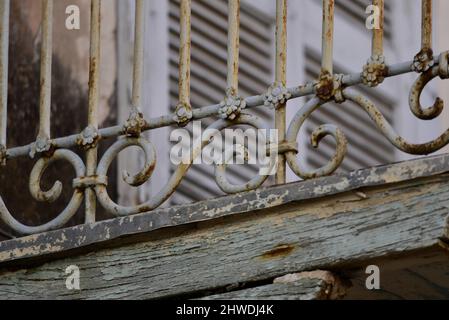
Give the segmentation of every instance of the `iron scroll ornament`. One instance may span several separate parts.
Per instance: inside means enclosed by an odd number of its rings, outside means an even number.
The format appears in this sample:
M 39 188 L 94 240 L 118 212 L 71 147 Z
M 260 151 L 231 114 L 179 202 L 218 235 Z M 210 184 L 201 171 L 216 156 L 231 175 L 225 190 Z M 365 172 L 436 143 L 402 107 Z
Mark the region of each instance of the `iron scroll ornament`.
M 179 166 L 162 190 L 146 203 L 138 206 L 128 207 L 121 206 L 113 202 L 107 193 L 107 172 L 112 162 L 119 153 L 131 146 L 136 146 L 143 150 L 146 158 L 145 165 L 141 172 L 133 176 L 126 172 L 122 173 L 125 182 L 134 187 L 138 187 L 150 179 L 156 165 L 156 155 L 153 145 L 142 136 L 134 137 L 126 136 L 121 138 L 106 151 L 97 168 L 97 177 L 89 181 L 83 161 L 72 151 L 65 149 L 57 149 L 50 157 L 44 156 L 38 160 L 30 175 L 30 192 L 37 201 L 53 202 L 60 197 L 62 185 L 57 181 L 49 191 L 40 190 L 40 180 L 47 167 L 57 160 L 66 160 L 75 168 L 76 176 L 74 183 L 74 193 L 67 207 L 53 220 L 40 226 L 26 226 L 15 219 L 8 210 L 2 198 L 0 196 L 0 217 L 11 229 L 20 234 L 33 234 L 45 232 L 63 227 L 75 214 L 81 205 L 83 198 L 83 192 L 86 187 L 93 186 L 98 200 L 106 210 L 117 216 L 125 216 L 154 210 L 164 203 L 174 192 L 191 166 L 194 159 L 210 141 L 210 137 L 202 137 L 201 148 L 193 151 L 190 163 Z M 367 113 L 381 133 L 397 148 L 406 153 L 417 155 L 423 155 L 435 152 L 449 144 L 449 129 L 434 140 L 421 144 L 412 144 L 397 134 L 373 102 L 349 88 L 342 88 L 340 93 L 342 98 L 353 102 Z M 332 136 L 335 140 L 337 145 L 335 153 L 326 165 L 316 170 L 307 170 L 296 158 L 298 152 L 288 149 L 285 153 L 290 168 L 301 178 L 308 179 L 330 175 L 338 169 L 345 157 L 347 150 L 347 140 L 342 130 L 331 124 L 325 124 L 314 131 L 311 139 L 313 147 L 318 147 L 321 140 L 327 136 Z M 448 79 L 448 52 L 441 54 L 438 65 L 421 74 L 412 87 L 409 99 L 411 112 L 420 119 L 425 120 L 434 119 L 440 115 L 444 105 L 442 100 L 438 98 L 433 106 L 425 108 L 420 104 L 419 99 L 427 84 L 433 79 L 437 77 Z M 287 135 L 287 143 L 295 144 L 298 138 L 298 134 L 302 126 L 311 114 L 327 102 L 315 97 L 298 110 L 290 125 Z M 225 176 L 225 166 L 217 164 L 215 172 L 217 184 L 224 192 L 229 194 L 257 189 L 264 184 L 269 176 L 256 176 L 250 182 L 240 185 L 233 185 L 228 182 Z M 263 127 L 262 121 L 255 116 L 243 112 L 234 120 L 219 120 L 211 125 L 210 129 L 222 130 L 239 124 L 248 125 L 257 128 Z
M 417 144 L 411 143 L 397 133 L 391 125 L 386 119 L 375 104 L 367 98 L 350 88 L 344 88 L 340 82 L 334 91 L 332 96 L 326 101 L 316 97 L 310 100 L 298 111 L 292 121 L 287 134 L 287 139 L 289 143 L 293 143 L 297 141 L 297 136 L 302 126 L 311 114 L 332 99 L 338 103 L 342 103 L 346 100 L 350 100 L 365 111 L 374 123 L 376 127 L 386 138 L 386 139 L 398 149 L 406 153 L 414 155 L 427 155 L 436 152 L 440 150 L 449 144 L 449 128 L 435 139 L 425 143 Z M 342 130 L 331 124 L 327 124 L 321 126 L 312 133 L 311 141 L 314 148 L 318 147 L 321 140 L 327 136 L 332 136 L 336 142 L 336 151 L 328 163 L 324 166 L 315 170 L 308 170 L 296 159 L 296 152 L 290 151 L 286 152 L 287 162 L 290 167 L 297 176 L 304 179 L 318 178 L 332 174 L 337 170 L 343 161 L 347 152 L 347 140 Z M 439 64 L 424 72 L 417 79 L 412 86 L 409 97 L 409 103 L 411 111 L 416 117 L 422 120 L 433 120 L 443 113 L 444 103 L 442 99 L 438 97 L 432 106 L 425 108 L 421 105 L 420 100 L 422 93 L 426 86 L 434 79 L 438 77 L 445 79 L 449 79 L 449 52 L 443 52 L 439 58 Z M 337 79 L 342 77 L 335 76 Z
M 147 202 L 137 206 L 122 206 L 114 202 L 107 193 L 106 183 L 99 183 L 95 188 L 96 194 L 98 199 L 101 204 L 107 211 L 116 216 L 127 216 L 140 213 L 152 211 L 160 206 L 173 194 L 192 165 L 194 160 L 199 156 L 205 146 L 211 142 L 211 136 L 206 134 L 201 137 L 201 143 L 195 144 L 188 163 L 180 164 L 170 178 L 167 184 L 155 195 Z M 123 172 L 123 178 L 125 182 L 132 186 L 137 186 L 141 185 L 150 179 L 155 168 L 156 162 L 154 149 L 151 143 L 143 137 L 126 137 L 118 141 L 106 151 L 97 168 L 97 173 L 98 177 L 106 177 L 110 166 L 119 153 L 129 147 L 134 146 L 138 147 L 143 150 L 145 157 L 145 165 L 143 170 L 132 178 L 127 172 Z M 226 179 L 225 164 L 216 164 L 215 176 L 218 186 L 225 192 L 229 194 L 241 192 L 245 190 L 251 190 L 259 188 L 267 180 L 269 176 L 257 175 L 247 183 L 240 185 L 233 185 Z M 247 125 L 257 129 L 263 127 L 263 122 L 257 117 L 253 115 L 243 113 L 233 120 L 220 119 L 207 128 L 220 131 L 236 125 Z M 271 157 L 270 166 L 275 165 L 275 159 Z
M 77 179 L 85 176 L 86 170 L 85 166 L 80 157 L 70 150 L 61 149 L 55 151 L 53 155 L 40 158 L 36 163 L 31 173 L 29 186 L 32 195 L 37 201 L 50 203 L 55 201 L 60 197 L 62 190 L 62 185 L 58 180 L 49 191 L 42 191 L 40 187 L 41 179 L 46 169 L 55 161 L 62 160 L 69 162 L 75 170 Z M 84 196 L 82 188 L 75 187 L 72 197 L 68 205 L 58 216 L 48 223 L 38 226 L 27 226 L 16 220 L 11 214 L 7 208 L 1 196 L 0 198 L 0 218 L 6 225 L 19 234 L 28 235 L 45 232 L 61 228 L 74 216 L 81 205 Z

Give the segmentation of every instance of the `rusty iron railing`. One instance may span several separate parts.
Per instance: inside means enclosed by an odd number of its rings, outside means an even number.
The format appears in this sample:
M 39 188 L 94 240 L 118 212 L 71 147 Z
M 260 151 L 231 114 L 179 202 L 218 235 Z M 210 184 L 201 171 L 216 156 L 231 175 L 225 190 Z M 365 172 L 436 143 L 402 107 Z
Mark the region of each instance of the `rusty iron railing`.
M 425 108 L 420 104 L 420 96 L 427 83 L 437 77 L 449 79 L 449 51 L 434 56 L 432 49 L 432 0 L 422 0 L 422 49 L 411 61 L 393 65 L 386 65 L 383 47 L 383 26 L 384 0 L 373 0 L 373 4 L 379 8 L 381 21 L 379 29 L 373 29 L 372 54 L 362 72 L 353 74 L 335 74 L 333 68 L 334 0 L 323 0 L 322 61 L 321 73 L 317 81 L 286 89 L 287 0 L 276 0 L 276 62 L 274 83 L 266 92 L 259 95 L 245 98 L 239 96 L 238 84 L 240 0 L 229 0 L 229 19 L 227 85 L 225 98 L 221 103 L 193 109 L 190 103 L 191 0 L 181 0 L 179 84 L 179 102 L 173 114 L 153 119 L 145 119 L 141 111 L 142 98 L 142 76 L 144 61 L 144 0 L 136 0 L 134 60 L 132 102 L 127 123 L 100 129 L 98 123 L 101 5 L 101 0 L 91 0 L 90 67 L 88 121 L 86 129 L 78 135 L 56 138 L 50 136 L 50 116 L 53 0 L 42 0 L 42 32 L 40 114 L 39 132 L 35 142 L 28 145 L 8 149 L 6 140 L 9 18 L 10 0 L 0 0 L 0 163 L 5 164 L 8 159 L 28 156 L 38 159 L 31 173 L 29 186 L 32 195 L 37 201 L 54 202 L 62 193 L 62 183 L 56 182 L 48 192 L 41 189 L 40 180 L 47 167 L 57 160 L 65 160 L 75 168 L 76 176 L 73 182 L 73 196 L 66 208 L 54 220 L 39 226 L 27 226 L 17 221 L 9 211 L 0 196 L 0 219 L 17 233 L 25 235 L 39 233 L 63 227 L 75 214 L 85 199 L 85 223 L 95 223 L 96 200 L 109 212 L 116 216 L 126 216 L 150 211 L 162 205 L 174 192 L 191 166 L 193 161 L 210 141 L 206 135 L 193 151 L 189 164 L 180 164 L 165 186 L 147 202 L 137 206 L 125 207 L 115 203 L 107 193 L 108 169 L 119 153 L 131 146 L 138 146 L 145 154 L 145 165 L 141 172 L 133 176 L 124 171 L 123 178 L 130 186 L 137 187 L 149 180 L 156 166 L 156 153 L 152 143 L 141 135 L 145 131 L 173 125 L 185 126 L 194 120 L 220 115 L 221 119 L 209 127 L 220 130 L 242 124 L 258 128 L 263 126 L 261 120 L 248 112 L 252 107 L 274 108 L 276 128 L 279 132 L 279 137 L 276 182 L 280 184 L 286 183 L 286 170 L 287 164 L 299 178 L 308 179 L 332 174 L 342 164 L 347 148 L 347 139 L 339 127 L 329 124 L 321 126 L 312 133 L 312 145 L 317 148 L 324 137 L 331 136 L 335 139 L 337 147 L 335 153 L 326 165 L 316 170 L 308 170 L 298 159 L 298 134 L 306 119 L 321 106 L 331 101 L 342 103 L 346 100 L 352 101 L 366 112 L 383 135 L 400 150 L 415 155 L 430 154 L 449 144 L 449 129 L 435 140 L 422 144 L 411 144 L 397 134 L 373 102 L 350 88 L 355 85 L 363 84 L 369 87 L 375 87 L 381 84 L 385 78 L 412 72 L 420 73 L 411 90 L 409 99 L 411 111 L 420 119 L 427 120 L 437 118 L 443 110 L 443 101 L 438 98 L 432 106 Z M 260 175 L 244 185 L 233 185 L 226 179 L 225 164 L 216 166 L 216 181 L 222 190 L 230 194 L 258 188 L 264 184 L 268 177 Z M 298 110 L 288 128 L 286 121 L 286 101 L 304 96 L 312 96 L 310 100 Z M 100 139 L 118 139 L 99 160 L 97 146 Z M 69 148 L 80 147 L 87 153 L 85 162 Z

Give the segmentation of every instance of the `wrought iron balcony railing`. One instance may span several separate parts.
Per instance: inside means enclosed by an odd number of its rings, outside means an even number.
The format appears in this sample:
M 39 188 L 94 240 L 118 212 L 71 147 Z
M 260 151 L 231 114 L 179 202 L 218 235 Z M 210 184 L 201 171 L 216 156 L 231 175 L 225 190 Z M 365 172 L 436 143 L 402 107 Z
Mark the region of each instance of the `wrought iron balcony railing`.
M 260 95 L 243 98 L 239 96 L 238 84 L 239 48 L 239 22 L 240 0 L 229 0 L 228 66 L 226 95 L 222 103 L 193 109 L 190 103 L 190 86 L 191 0 L 181 0 L 180 31 L 179 100 L 175 113 L 153 119 L 145 119 L 140 109 L 142 102 L 142 73 L 144 61 L 144 0 L 136 0 L 133 85 L 132 98 L 128 122 L 112 127 L 98 129 L 99 74 L 100 52 L 101 0 L 91 0 L 90 66 L 88 120 L 87 128 L 81 134 L 57 138 L 50 137 L 50 111 L 52 52 L 53 0 L 42 0 L 42 29 L 40 114 L 39 131 L 35 142 L 28 145 L 7 149 L 7 105 L 9 15 L 10 0 L 0 0 L 0 72 L 1 76 L 0 95 L 0 162 L 4 164 L 9 159 L 27 156 L 38 159 L 31 173 L 29 185 L 32 196 L 39 201 L 52 203 L 61 195 L 62 183 L 56 182 L 48 192 L 41 189 L 40 180 L 47 167 L 57 160 L 65 160 L 75 168 L 76 177 L 73 181 L 73 195 L 68 205 L 54 220 L 39 226 L 27 226 L 16 220 L 9 211 L 0 196 L 0 219 L 17 233 L 25 235 L 39 233 L 63 227 L 75 214 L 85 200 L 85 224 L 95 223 L 97 201 L 109 212 L 117 217 L 152 211 L 160 206 L 172 195 L 197 156 L 210 141 L 205 137 L 201 138 L 200 148 L 195 149 L 188 164 L 180 165 L 166 184 L 151 200 L 138 206 L 124 207 L 114 202 L 107 193 L 108 169 L 118 153 L 132 146 L 137 146 L 144 152 L 146 159 L 145 165 L 141 172 L 133 176 L 124 171 L 123 178 L 130 186 L 138 187 L 150 179 L 156 165 L 156 153 L 152 143 L 142 136 L 142 132 L 172 125 L 184 126 L 192 121 L 219 115 L 222 119 L 212 124 L 212 128 L 220 130 L 242 124 L 254 127 L 259 126 L 260 120 L 249 112 L 253 108 L 275 107 L 275 127 L 279 133 L 276 184 L 285 184 L 287 164 L 300 178 L 308 179 L 332 174 L 342 164 L 347 148 L 347 141 L 343 132 L 333 124 L 323 125 L 312 133 L 312 143 L 316 148 L 325 136 L 334 137 L 337 145 L 335 153 L 326 165 L 316 170 L 309 170 L 296 158 L 299 153 L 297 139 L 301 128 L 308 117 L 321 106 L 331 101 L 342 103 L 346 100 L 352 101 L 367 113 L 380 131 L 395 147 L 407 153 L 418 155 L 428 154 L 438 151 L 449 143 L 449 129 L 436 139 L 425 144 L 412 144 L 397 134 L 373 102 L 350 88 L 358 83 L 375 88 L 386 78 L 416 71 L 419 75 L 411 90 L 409 99 L 411 111 L 418 119 L 429 120 L 438 117 L 443 109 L 443 101 L 438 98 L 432 106 L 425 108 L 420 103 L 420 96 L 426 85 L 437 76 L 443 79 L 449 78 L 449 51 L 434 56 L 432 49 L 432 0 L 422 0 L 422 50 L 410 61 L 394 65 L 386 65 L 383 47 L 383 24 L 384 0 L 373 0 L 373 4 L 380 9 L 380 27 L 373 29 L 372 54 L 362 72 L 354 74 L 334 74 L 333 68 L 334 0 L 323 0 L 322 61 L 321 74 L 317 81 L 286 89 L 287 0 L 276 0 L 276 56 L 275 77 L 273 85 Z M 227 193 L 235 193 L 261 187 L 269 177 L 259 175 L 245 185 L 233 185 L 226 178 L 225 165 L 217 165 L 216 178 L 218 185 Z M 295 98 L 311 96 L 310 100 L 299 109 L 288 127 L 286 121 L 286 102 Z M 102 157 L 98 158 L 98 142 L 102 139 L 118 139 Z M 71 148 L 85 149 L 86 157 L 84 162 Z

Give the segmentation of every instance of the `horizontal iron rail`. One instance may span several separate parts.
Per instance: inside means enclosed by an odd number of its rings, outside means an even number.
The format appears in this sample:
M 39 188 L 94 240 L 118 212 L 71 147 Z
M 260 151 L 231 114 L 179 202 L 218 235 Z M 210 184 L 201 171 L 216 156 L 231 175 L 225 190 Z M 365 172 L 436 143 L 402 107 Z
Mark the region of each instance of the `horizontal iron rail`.
M 178 124 L 173 117 L 175 115 L 171 114 L 155 118 L 147 119 L 147 124 L 143 127 L 143 131 L 147 131 Z M 291 96 L 290 100 L 316 94 L 315 81 L 287 89 Z M 216 116 L 220 108 L 220 104 L 216 104 L 192 109 L 194 121 L 214 116 Z M 409 73 L 413 72 L 412 67 L 413 61 L 410 61 L 387 66 L 388 72 L 386 76 L 387 78 Z M 56 148 L 71 148 L 76 146 L 80 134 L 76 134 L 59 138 L 51 140 L 51 144 Z M 110 127 L 99 129 L 99 134 L 102 139 L 109 139 L 126 134 L 123 125 L 118 125 Z M 7 157 L 10 159 L 29 155 L 34 143 L 23 146 L 7 149 Z M 343 75 L 342 83 L 347 87 L 362 84 L 362 76 L 359 72 Z M 247 108 L 263 107 L 264 103 L 264 94 L 245 98 Z M 439 62 L 439 56 L 434 57 L 434 62 L 437 66 Z

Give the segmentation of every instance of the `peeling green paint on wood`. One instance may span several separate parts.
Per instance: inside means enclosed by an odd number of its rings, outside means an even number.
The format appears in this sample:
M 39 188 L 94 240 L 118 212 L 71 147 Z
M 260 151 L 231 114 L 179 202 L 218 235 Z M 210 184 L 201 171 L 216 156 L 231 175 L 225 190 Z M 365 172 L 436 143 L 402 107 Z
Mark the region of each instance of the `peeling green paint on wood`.
M 310 270 L 342 268 L 346 265 L 362 265 L 368 261 L 393 256 L 409 255 L 417 250 L 440 247 L 442 239 L 446 238 L 446 222 L 449 210 L 449 180 L 447 174 L 434 177 L 363 189 L 364 197 L 348 192 L 322 198 L 317 201 L 296 202 L 272 208 L 256 215 L 237 215 L 230 219 L 220 219 L 197 225 L 176 234 L 116 248 L 103 249 L 91 253 L 50 262 L 43 265 L 24 270 L 0 272 L 0 295 L 6 299 L 30 298 L 83 299 L 149 299 L 184 296 L 204 296 L 208 293 L 219 292 L 230 286 L 268 281 L 286 274 Z M 73 264 L 79 266 L 81 274 L 81 292 L 66 291 L 64 269 Z
M 29 258 L 42 258 L 48 255 L 57 254 L 65 254 L 71 250 L 84 248 L 88 251 L 95 250 L 96 246 L 107 244 L 116 239 L 120 239 L 135 235 L 145 235 L 164 228 L 214 220 L 225 217 L 243 217 L 248 214 L 270 209 L 276 210 L 290 204 L 328 197 L 346 192 L 354 191 L 357 198 L 363 199 L 364 195 L 356 191 L 362 188 L 379 186 L 438 175 L 449 171 L 449 155 L 444 155 L 362 170 L 345 175 L 338 175 L 296 183 L 257 190 L 236 195 L 214 199 L 193 204 L 158 210 L 144 214 L 101 222 L 91 225 L 84 225 L 3 242 L 0 243 L 0 263 L 13 262 Z

